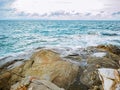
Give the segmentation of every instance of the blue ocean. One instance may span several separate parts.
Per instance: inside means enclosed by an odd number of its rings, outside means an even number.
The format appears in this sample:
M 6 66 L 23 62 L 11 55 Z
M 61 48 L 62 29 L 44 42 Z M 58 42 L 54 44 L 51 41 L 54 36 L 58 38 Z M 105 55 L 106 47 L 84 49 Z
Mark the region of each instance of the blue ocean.
M 0 57 L 3 57 L 31 50 L 35 48 L 42 47 L 55 47 L 57 48 L 61 47 L 68 48 L 66 47 L 73 48 L 79 48 L 91 46 L 96 46 L 102 44 L 108 44 L 119 45 L 120 47 L 120 21 L 88 21 L 70 20 L 25 20 L 27 21 L 21 20 L 1 20 L 0 23 Z

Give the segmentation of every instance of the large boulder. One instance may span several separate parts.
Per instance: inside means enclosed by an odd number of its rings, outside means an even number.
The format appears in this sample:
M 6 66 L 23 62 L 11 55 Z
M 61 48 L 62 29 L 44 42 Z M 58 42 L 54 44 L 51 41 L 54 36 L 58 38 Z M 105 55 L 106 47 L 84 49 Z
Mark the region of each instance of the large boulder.
M 68 87 L 75 79 L 77 75 L 79 68 L 78 66 L 67 61 L 65 61 L 56 53 L 50 50 L 41 50 L 37 52 L 31 57 L 31 61 L 32 60 L 34 61 L 29 69 L 25 72 L 25 76 L 32 76 L 37 77 L 42 80 L 46 80 L 50 81 L 54 83 L 60 87 L 64 88 L 68 88 Z
M 19 67 L 18 62 L 16 65 L 16 62 L 8 64 L 7 67 L 1 68 L 0 77 L 0 89 L 4 90 L 9 89 L 11 85 L 15 84 L 16 82 L 20 82 L 22 79 L 23 78 L 30 76 L 36 77 L 41 80 L 46 80 L 51 82 L 57 85 L 58 87 L 65 88 L 65 89 L 69 87 L 74 81 L 78 73 L 79 69 L 79 67 L 78 66 L 74 64 L 64 60 L 64 59 L 60 57 L 60 55 L 55 52 L 51 50 L 49 50 L 43 49 L 39 51 L 35 53 L 34 53 L 30 59 L 31 60 L 24 61 L 23 63 L 19 63 L 21 64 Z

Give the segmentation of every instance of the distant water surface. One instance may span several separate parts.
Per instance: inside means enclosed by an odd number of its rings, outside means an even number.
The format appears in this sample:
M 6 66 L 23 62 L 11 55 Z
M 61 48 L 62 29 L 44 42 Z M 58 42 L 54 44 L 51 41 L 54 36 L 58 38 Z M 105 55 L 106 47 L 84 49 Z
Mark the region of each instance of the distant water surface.
M 91 46 L 95 46 L 101 44 L 108 44 L 119 45 L 120 47 L 120 21 L 66 21 L 49 21 L 51 20 L 45 21 L 39 21 L 35 20 L 27 21 L 23 21 L 1 20 L 0 23 L 0 57 L 4 57 L 5 56 L 22 52 L 35 48 L 40 47 L 58 47 L 56 48 L 63 47 L 67 47 L 74 48 Z

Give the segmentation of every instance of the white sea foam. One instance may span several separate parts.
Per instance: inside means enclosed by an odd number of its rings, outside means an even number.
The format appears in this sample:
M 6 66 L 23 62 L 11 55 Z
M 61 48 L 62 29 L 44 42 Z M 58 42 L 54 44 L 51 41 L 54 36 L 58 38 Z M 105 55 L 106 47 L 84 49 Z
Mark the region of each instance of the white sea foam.
M 23 62 L 22 61 L 18 61 L 13 64 L 7 67 L 8 69 L 12 69 L 19 66 L 23 64 Z
M 66 56 L 70 54 L 74 54 L 75 53 L 79 54 L 82 52 L 78 51 L 82 48 L 85 48 L 89 46 L 96 46 L 102 44 L 109 44 L 118 45 L 120 46 L 120 22 L 116 21 L 71 21 L 33 21 L 35 22 L 29 21 L 8 21 L 10 20 L 4 22 L 0 22 L 0 33 L 1 37 L 0 41 L 0 55 L 1 59 L 0 60 L 0 64 L 4 64 L 6 62 L 17 59 L 29 59 L 31 53 L 35 51 L 35 48 L 39 47 L 43 47 L 52 48 L 61 54 L 62 57 Z M 6 28 L 6 30 L 3 29 Z M 5 57 L 7 58 L 2 58 Z
M 34 52 L 36 52 L 34 50 L 30 50 L 28 51 L 16 53 L 12 53 L 7 55 L 8 56 L 2 57 L 0 59 L 0 66 L 8 62 L 10 62 L 16 60 L 23 60 L 21 59 L 25 60 L 29 60 L 29 59 L 33 53 Z

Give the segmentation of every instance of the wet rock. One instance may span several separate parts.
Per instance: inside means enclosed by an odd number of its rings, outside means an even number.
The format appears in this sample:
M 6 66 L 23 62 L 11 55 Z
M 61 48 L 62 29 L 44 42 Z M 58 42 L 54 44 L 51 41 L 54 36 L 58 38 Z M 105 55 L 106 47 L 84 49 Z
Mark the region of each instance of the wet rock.
M 120 74 L 119 70 L 115 69 L 107 68 L 101 68 L 99 69 L 98 70 L 99 75 L 101 82 L 102 80 L 102 85 L 104 89 L 105 90 L 120 90 Z

